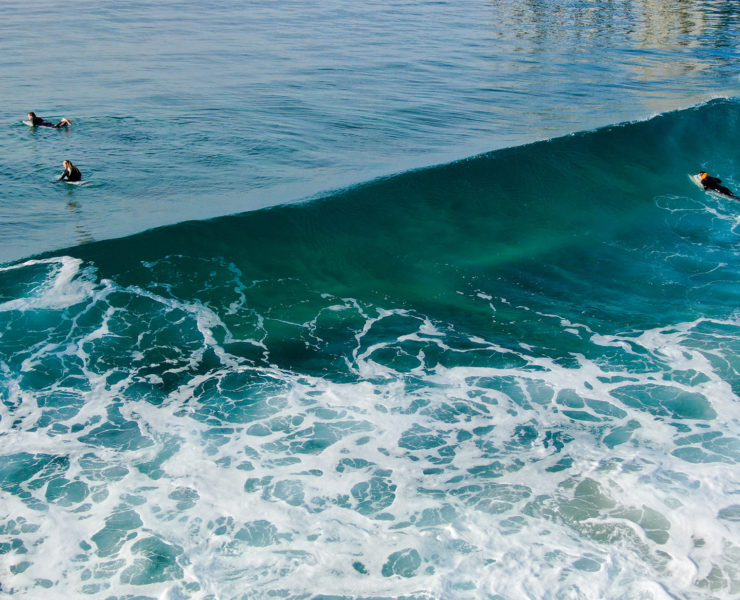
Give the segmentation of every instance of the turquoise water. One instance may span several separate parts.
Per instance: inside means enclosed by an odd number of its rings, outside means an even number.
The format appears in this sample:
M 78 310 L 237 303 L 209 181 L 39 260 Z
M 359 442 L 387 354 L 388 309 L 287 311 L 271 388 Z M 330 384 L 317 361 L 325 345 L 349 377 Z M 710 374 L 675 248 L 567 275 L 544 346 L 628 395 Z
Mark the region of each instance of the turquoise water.
M 77 21 L 47 37 L 17 24 L 66 22 L 55 4 L 2 12 L 12 34 L 3 39 L 4 87 L 23 100 L 0 135 L 6 186 L 0 284 L 0 595 L 18 598 L 497 598 L 732 598 L 740 594 L 740 439 L 737 203 L 702 193 L 686 176 L 704 168 L 738 191 L 737 13 L 729 2 L 680 2 L 669 14 L 652 2 L 425 3 L 288 5 L 212 3 L 82 7 Z M 40 60 L 54 49 L 74 48 L 87 31 L 88 49 L 68 53 L 72 77 L 57 88 L 67 99 L 51 106 Z M 56 152 L 78 153 L 90 163 L 90 185 L 68 189 L 52 185 Z M 29 130 L 14 119 L 32 109 L 47 117 L 68 116 L 75 122 L 69 132 Z M 126 168 L 149 169 L 151 181 L 125 179 Z

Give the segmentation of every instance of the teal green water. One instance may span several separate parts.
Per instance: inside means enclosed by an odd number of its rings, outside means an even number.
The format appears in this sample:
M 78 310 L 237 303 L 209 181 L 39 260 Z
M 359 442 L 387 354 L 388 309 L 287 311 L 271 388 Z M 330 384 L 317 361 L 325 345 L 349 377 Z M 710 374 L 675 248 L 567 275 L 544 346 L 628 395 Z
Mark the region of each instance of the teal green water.
M 703 193 L 687 176 L 704 168 L 739 190 L 736 142 L 740 133 L 740 102 L 722 99 L 653 118 L 497 151 L 450 164 L 384 178 L 308 202 L 203 221 L 185 222 L 124 238 L 81 245 L 3 266 L 0 272 L 0 430 L 5 445 L 0 466 L 2 593 L 31 598 L 41 593 L 108 598 L 731 598 L 740 591 L 738 531 L 738 288 L 738 203 Z
M 8 0 L 0 5 L 0 180 L 0 597 L 118 600 L 387 599 L 445 600 L 728 599 L 740 596 L 738 203 L 706 194 L 687 178 L 703 168 L 740 192 L 737 145 L 740 134 L 740 14 L 736 0 L 386 1 L 308 3 L 222 0 L 107 3 Z M 31 129 L 20 123 L 28 111 L 74 122 L 68 130 Z M 83 169 L 83 186 L 52 184 L 66 158 Z
M 693 186 L 686 175 L 704 168 L 714 173 L 735 173 L 736 162 L 731 145 L 740 125 L 737 101 L 719 101 L 693 109 L 667 114 L 651 120 L 504 150 L 456 163 L 384 179 L 312 202 L 210 221 L 192 222 L 115 241 L 70 249 L 71 255 L 93 263 L 102 277 L 111 277 L 121 284 L 137 285 L 166 283 L 177 299 L 197 298 L 220 313 L 236 300 L 223 289 L 233 287 L 234 269 L 254 284 L 247 298 L 260 314 L 278 309 L 275 294 L 289 298 L 287 308 L 314 314 L 327 302 L 323 296 L 352 297 L 359 301 L 417 309 L 433 318 L 470 324 L 471 329 L 490 327 L 490 305 L 480 295 L 504 297 L 514 305 L 497 316 L 509 315 L 513 327 L 522 327 L 516 304 L 543 311 L 554 303 L 566 318 L 615 330 L 629 326 L 646 329 L 664 322 L 731 316 L 732 302 L 721 291 L 732 281 L 735 238 L 733 203 L 723 202 L 703 214 L 696 202 L 712 202 Z M 691 283 L 708 271 L 706 287 Z M 518 342 L 526 332 L 511 331 Z M 213 259 L 224 262 L 214 273 Z M 728 186 L 738 188 L 730 175 Z

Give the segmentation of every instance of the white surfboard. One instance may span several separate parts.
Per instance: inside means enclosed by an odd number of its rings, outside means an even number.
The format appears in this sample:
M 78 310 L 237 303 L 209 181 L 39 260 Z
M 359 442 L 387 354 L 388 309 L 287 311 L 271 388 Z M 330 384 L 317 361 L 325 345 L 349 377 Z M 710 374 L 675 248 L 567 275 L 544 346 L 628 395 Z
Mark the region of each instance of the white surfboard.
M 92 183 L 89 179 L 78 181 L 72 181 L 60 180 L 58 178 L 50 182 L 54 184 L 61 183 L 72 186 L 84 186 L 89 185 Z
M 52 124 L 53 125 L 38 125 L 38 127 L 42 127 L 46 129 L 65 129 L 69 125 L 60 127 L 56 127 Z M 23 120 L 22 123 L 30 127 L 36 127 L 32 121 L 27 120 Z
M 696 185 L 703 190 L 704 189 L 702 183 L 701 185 L 701 180 L 699 174 L 692 174 L 694 175 L 689 175 L 689 179 Z
M 715 190 L 705 189 L 701 181 L 699 174 L 688 175 L 689 177 L 694 184 L 701 189 L 707 193 L 718 198 L 727 199 L 734 199 L 733 197 L 722 193 Z

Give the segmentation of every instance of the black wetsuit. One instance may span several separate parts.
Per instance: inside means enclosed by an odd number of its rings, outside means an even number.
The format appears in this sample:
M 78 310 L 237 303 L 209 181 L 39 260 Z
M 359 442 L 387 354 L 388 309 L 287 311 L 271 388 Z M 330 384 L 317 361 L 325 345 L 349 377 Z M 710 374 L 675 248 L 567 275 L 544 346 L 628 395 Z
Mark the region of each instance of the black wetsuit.
M 76 167 L 72 165 L 71 167 L 65 170 L 59 179 L 59 181 L 63 181 L 74 182 L 81 181 L 82 176 L 80 170 Z
M 721 179 L 712 176 L 706 175 L 708 176 L 701 180 L 701 184 L 705 190 L 714 191 L 727 196 L 733 198 L 737 199 L 738 197 L 726 187 L 721 184 Z
M 55 128 L 59 128 L 66 127 L 67 123 L 63 121 L 58 122 L 60 123 L 54 124 L 40 117 L 36 116 L 32 118 L 31 122 L 34 127 L 39 126 Z

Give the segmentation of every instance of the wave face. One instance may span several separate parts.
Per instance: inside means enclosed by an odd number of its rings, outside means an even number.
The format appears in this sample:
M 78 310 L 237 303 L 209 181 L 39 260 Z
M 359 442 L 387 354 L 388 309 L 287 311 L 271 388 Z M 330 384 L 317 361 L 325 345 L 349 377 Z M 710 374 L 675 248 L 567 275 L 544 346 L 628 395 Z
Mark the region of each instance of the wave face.
M 705 195 L 686 176 L 704 168 L 737 189 L 740 102 L 722 100 L 651 119 L 520 147 L 369 183 L 317 201 L 202 222 L 190 222 L 0 267 L 0 403 L 2 516 L 0 539 L 2 591 L 15 597 L 184 598 L 723 598 L 740 593 L 740 499 L 738 260 L 738 204 Z

